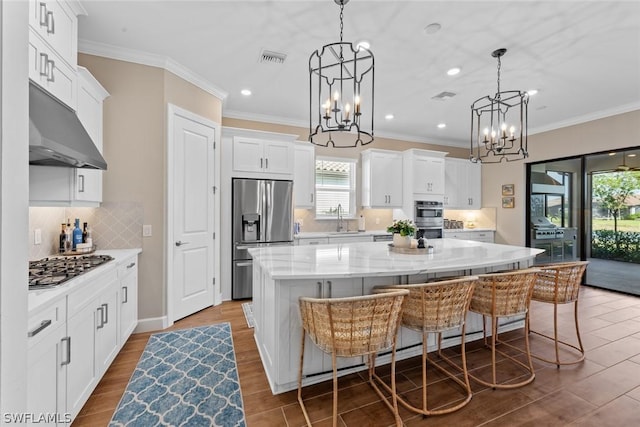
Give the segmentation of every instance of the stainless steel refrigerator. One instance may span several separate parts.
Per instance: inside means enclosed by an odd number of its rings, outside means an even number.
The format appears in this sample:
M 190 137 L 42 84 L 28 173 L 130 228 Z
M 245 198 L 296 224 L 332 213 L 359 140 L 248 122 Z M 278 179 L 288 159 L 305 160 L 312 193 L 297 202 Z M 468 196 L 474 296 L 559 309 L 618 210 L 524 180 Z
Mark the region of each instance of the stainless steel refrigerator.
M 232 282 L 232 299 L 246 299 L 252 297 L 252 260 L 248 250 L 254 247 L 274 245 L 293 245 L 293 182 L 284 180 L 270 180 L 235 178 L 232 182 L 232 235 L 233 249 Z

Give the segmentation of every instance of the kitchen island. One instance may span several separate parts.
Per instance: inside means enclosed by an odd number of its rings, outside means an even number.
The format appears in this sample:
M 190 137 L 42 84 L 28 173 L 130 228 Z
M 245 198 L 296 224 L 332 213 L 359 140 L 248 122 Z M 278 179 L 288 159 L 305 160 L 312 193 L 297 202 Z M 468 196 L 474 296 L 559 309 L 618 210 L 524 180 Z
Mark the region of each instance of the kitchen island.
M 534 259 L 542 250 L 523 247 L 450 239 L 433 239 L 428 242 L 433 248 L 433 254 L 405 254 L 392 252 L 387 242 L 334 244 L 310 246 L 281 246 L 250 249 L 253 260 L 253 311 L 255 323 L 254 335 L 273 394 L 296 389 L 301 333 L 301 324 L 297 299 L 302 296 L 315 297 L 344 297 L 370 294 L 374 286 L 419 283 L 437 278 L 494 272 L 499 270 L 525 268 L 532 265 Z M 304 385 L 317 383 L 331 378 L 331 358 L 309 342 L 305 344 Z M 421 334 L 401 328 L 398 339 L 398 360 L 421 354 Z M 482 337 L 482 317 L 470 312 L 467 321 L 467 341 Z M 338 359 L 339 376 L 365 368 L 363 358 Z M 524 321 L 520 317 L 502 320 L 500 332 L 522 327 Z M 454 330 L 443 338 L 443 347 L 460 344 L 460 331 Z M 388 363 L 389 357 L 383 355 L 377 359 L 380 364 Z M 435 349 L 435 340 L 430 336 L 429 349 Z

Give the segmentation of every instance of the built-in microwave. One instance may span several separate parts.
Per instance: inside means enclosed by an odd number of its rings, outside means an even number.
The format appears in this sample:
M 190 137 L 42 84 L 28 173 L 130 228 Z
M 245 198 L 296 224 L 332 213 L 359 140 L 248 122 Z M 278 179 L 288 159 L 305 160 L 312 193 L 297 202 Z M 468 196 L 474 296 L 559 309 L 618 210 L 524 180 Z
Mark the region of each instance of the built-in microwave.
M 414 221 L 417 228 L 438 228 L 442 229 L 443 225 L 443 203 L 439 201 L 427 201 L 421 200 L 414 202 Z

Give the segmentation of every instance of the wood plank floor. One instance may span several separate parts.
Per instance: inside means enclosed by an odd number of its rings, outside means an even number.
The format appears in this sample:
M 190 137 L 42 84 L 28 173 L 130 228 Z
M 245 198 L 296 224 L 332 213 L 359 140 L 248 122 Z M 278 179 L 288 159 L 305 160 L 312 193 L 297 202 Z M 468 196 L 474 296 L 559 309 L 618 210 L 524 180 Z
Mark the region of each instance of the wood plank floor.
M 553 365 L 535 361 L 536 379 L 529 385 L 513 390 L 492 390 L 472 382 L 474 397 L 467 406 L 453 414 L 424 418 L 401 408 L 401 416 L 406 426 L 584 426 L 621 426 L 640 425 L 640 298 L 584 286 L 580 296 L 580 326 L 588 357 L 583 363 L 558 369 Z M 232 301 L 204 310 L 176 323 L 171 329 L 179 329 L 227 321 L 231 324 L 246 417 L 248 426 L 304 426 L 304 420 L 294 391 L 272 396 L 265 376 L 252 334 L 245 321 L 240 302 Z M 73 426 L 104 426 L 108 424 L 148 339 L 150 333 L 132 335 L 74 422 Z M 339 426 L 393 426 L 393 417 L 366 382 L 362 374 L 353 374 L 339 379 Z M 331 382 L 304 388 L 305 401 L 315 426 L 331 426 Z M 421 392 L 420 361 L 416 358 L 398 362 L 398 390 L 409 399 L 415 402 Z M 449 398 L 458 398 L 459 391 L 431 369 L 429 391 L 433 403 Z M 549 332 L 552 328 L 552 305 L 532 302 L 531 328 Z M 475 342 L 467 348 L 469 368 L 481 375 L 490 360 L 490 353 Z M 562 320 L 561 335 L 570 340 L 573 326 L 572 306 L 561 306 L 559 312 Z M 550 354 L 551 346 L 549 342 L 531 334 L 531 345 L 534 352 Z M 506 363 L 500 363 L 500 375 L 519 375 Z M 522 331 L 514 331 L 504 335 L 515 343 L 522 342 Z

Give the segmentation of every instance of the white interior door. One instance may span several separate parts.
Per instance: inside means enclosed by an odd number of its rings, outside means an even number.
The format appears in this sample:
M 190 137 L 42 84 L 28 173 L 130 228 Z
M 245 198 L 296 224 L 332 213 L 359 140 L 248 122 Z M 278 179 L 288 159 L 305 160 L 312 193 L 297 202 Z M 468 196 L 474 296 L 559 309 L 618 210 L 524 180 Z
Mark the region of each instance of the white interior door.
M 214 193 L 214 152 L 215 128 L 190 119 L 179 113 L 174 113 L 171 117 L 173 127 L 172 178 L 172 204 L 168 205 L 172 212 L 172 231 L 169 235 L 173 257 L 168 294 L 171 299 L 169 313 L 171 322 L 189 315 L 214 304 Z

